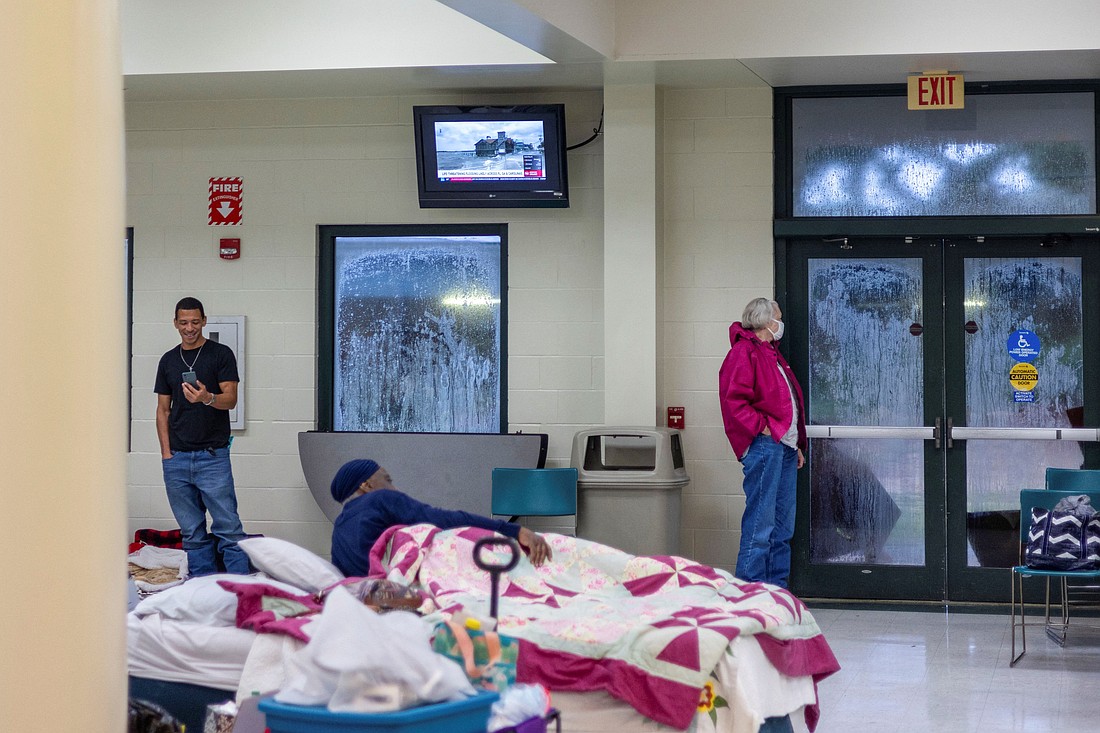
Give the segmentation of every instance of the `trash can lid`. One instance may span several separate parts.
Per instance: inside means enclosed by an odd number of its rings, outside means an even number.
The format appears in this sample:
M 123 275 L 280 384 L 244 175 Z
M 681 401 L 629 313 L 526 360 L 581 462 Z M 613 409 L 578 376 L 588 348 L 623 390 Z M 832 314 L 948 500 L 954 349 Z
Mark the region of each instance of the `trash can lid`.
M 671 479 L 655 479 L 644 475 L 632 478 L 627 472 L 608 472 L 597 475 L 578 479 L 577 485 L 579 489 L 604 488 L 613 488 L 635 490 L 656 490 L 674 488 L 682 488 L 690 483 L 690 477 Z

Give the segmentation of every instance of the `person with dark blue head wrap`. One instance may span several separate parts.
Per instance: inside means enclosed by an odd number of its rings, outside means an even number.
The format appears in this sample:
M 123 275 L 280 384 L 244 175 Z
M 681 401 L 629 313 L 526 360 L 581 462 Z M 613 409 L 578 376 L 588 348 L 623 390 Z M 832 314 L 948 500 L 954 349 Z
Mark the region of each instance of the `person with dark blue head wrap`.
M 380 469 L 379 464 L 373 460 L 367 459 L 359 459 L 346 462 L 338 471 L 331 482 L 330 491 L 333 497 L 337 502 L 342 503 L 358 490 L 361 484 L 367 481 Z
M 335 521 L 332 538 L 332 563 L 348 577 L 368 575 L 370 553 L 375 543 L 387 529 L 394 526 L 428 523 L 444 529 L 471 526 L 495 531 L 517 540 L 527 552 L 532 563 L 537 566 L 552 558 L 551 548 L 541 536 L 520 525 L 466 512 L 440 509 L 419 501 L 396 489 L 388 472 L 372 459 L 356 459 L 346 463 L 336 472 L 329 490 L 335 500 L 345 505 Z

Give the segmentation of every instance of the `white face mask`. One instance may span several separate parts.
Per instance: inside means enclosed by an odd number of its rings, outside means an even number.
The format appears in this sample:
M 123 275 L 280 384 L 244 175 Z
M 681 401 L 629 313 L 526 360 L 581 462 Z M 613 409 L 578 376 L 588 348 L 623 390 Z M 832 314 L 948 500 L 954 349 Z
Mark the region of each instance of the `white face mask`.
M 778 329 L 774 331 L 770 328 L 766 329 L 773 335 L 773 340 L 778 341 L 782 339 L 784 332 L 784 322 L 780 320 L 773 319 L 773 322 L 779 323 Z

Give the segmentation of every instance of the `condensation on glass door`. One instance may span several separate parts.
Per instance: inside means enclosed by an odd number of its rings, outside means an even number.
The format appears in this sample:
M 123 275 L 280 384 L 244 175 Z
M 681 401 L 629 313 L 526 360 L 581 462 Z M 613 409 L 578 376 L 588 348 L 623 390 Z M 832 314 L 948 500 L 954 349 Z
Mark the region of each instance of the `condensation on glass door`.
M 964 263 L 964 344 L 967 427 L 1044 428 L 1080 426 L 1083 397 L 1083 353 L 1082 268 L 1080 257 L 1044 257 L 1040 258 L 965 258 Z M 1080 468 L 1084 459 L 1078 443 L 1069 441 L 971 440 L 966 442 L 968 566 L 1009 567 L 1018 561 L 1019 489 L 1043 487 L 1046 466 Z M 1030 332 L 1038 342 L 1038 356 L 1011 354 L 1009 338 L 1019 331 Z M 1009 378 L 1014 365 L 1030 362 L 1038 378 L 1032 390 L 1018 389 Z
M 810 424 L 862 426 L 924 426 L 924 355 L 921 335 L 923 282 L 922 261 L 916 258 L 848 259 L 809 259 L 809 398 L 806 415 Z M 811 440 L 809 461 L 811 487 L 810 556 L 813 563 L 923 565 L 925 558 L 924 524 L 925 502 L 923 441 L 908 439 L 821 439 Z

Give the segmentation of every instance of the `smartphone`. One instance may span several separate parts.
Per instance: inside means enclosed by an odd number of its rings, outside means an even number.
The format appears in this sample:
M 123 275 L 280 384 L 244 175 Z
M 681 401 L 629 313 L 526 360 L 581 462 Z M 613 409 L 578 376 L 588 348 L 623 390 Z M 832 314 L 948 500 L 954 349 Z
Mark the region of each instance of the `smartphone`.
M 186 371 L 181 374 L 182 380 L 198 390 L 199 387 L 195 371 Z

